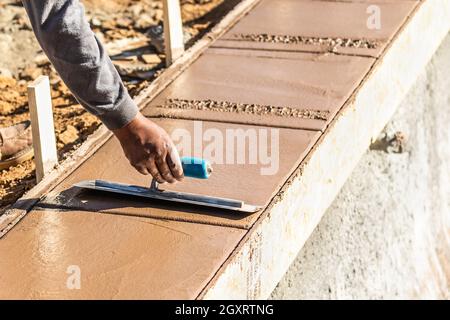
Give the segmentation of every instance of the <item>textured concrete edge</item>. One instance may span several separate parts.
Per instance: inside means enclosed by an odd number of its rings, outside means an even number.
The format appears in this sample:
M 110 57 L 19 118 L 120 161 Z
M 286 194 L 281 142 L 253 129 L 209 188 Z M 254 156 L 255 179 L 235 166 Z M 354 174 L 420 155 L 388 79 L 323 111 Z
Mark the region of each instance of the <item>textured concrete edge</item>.
M 198 298 L 203 299 L 265 299 L 269 296 L 300 250 L 347 179 L 372 140 L 376 138 L 391 117 L 406 94 L 430 59 L 450 29 L 450 3 L 445 0 L 430 0 L 421 3 L 399 32 L 356 91 L 329 126 L 316 145 L 257 222 L 241 242 Z M 336 157 L 328 157 L 331 153 Z
M 243 0 L 232 10 L 216 25 L 204 37 L 199 40 L 177 60 L 159 77 L 150 85 L 145 89 L 135 98 L 135 102 L 139 105 L 141 110 L 154 98 L 171 83 L 196 60 L 197 60 L 204 51 L 215 41 L 232 27 L 244 16 L 258 4 L 262 0 Z
M 103 145 L 113 135 L 102 124 L 70 157 L 62 162 L 41 181 L 26 193 L 12 205 L 4 209 L 0 214 L 0 239 L 18 223 L 34 206 L 46 193 L 50 191 L 76 169 Z M 188 50 L 174 63 L 168 68 L 147 88 L 133 99 L 142 110 L 150 100 L 151 100 L 163 90 L 173 81 L 206 50 L 217 38 L 223 34 L 262 0 L 243 0 L 232 10 L 209 32 Z

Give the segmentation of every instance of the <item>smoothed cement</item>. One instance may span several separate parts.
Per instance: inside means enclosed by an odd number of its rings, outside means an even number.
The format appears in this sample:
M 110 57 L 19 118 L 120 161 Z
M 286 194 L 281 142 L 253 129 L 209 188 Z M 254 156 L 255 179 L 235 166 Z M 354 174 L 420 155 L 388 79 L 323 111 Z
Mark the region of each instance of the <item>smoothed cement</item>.
M 280 50 L 293 50 L 323 52 L 331 51 L 348 54 L 369 56 L 378 57 L 389 41 L 418 3 L 418 1 L 375 1 L 382 14 L 382 28 L 368 27 L 370 17 L 368 13 L 369 5 L 360 1 L 296 1 L 263 0 L 246 18 L 240 21 L 216 43 L 212 46 L 219 47 L 228 47 L 230 44 L 235 47 L 259 49 Z
M 386 299 L 409 298 L 450 298 L 450 160 L 450 74 L 450 35 L 448 35 L 424 73 L 420 77 L 384 131 L 390 135 L 401 131 L 406 137 L 404 153 L 389 153 L 379 150 L 367 151 L 315 231 L 272 294 L 271 299 Z

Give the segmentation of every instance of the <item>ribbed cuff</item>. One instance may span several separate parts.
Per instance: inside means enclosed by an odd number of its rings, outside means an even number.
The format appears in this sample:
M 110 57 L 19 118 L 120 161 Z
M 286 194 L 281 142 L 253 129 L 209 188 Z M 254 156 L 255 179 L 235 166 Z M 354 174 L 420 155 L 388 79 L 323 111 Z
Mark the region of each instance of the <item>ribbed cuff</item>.
M 128 94 L 127 94 L 125 99 L 114 109 L 103 114 L 99 116 L 100 120 L 105 124 L 107 128 L 111 130 L 118 129 L 123 127 L 133 120 L 136 116 L 139 110 L 136 104 Z

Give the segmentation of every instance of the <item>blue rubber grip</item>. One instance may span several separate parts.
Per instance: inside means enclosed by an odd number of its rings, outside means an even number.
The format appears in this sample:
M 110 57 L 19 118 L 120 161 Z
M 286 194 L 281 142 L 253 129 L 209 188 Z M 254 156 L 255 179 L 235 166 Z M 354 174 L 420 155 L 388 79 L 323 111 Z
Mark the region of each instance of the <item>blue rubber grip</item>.
M 208 170 L 209 165 L 208 161 L 200 158 L 190 157 L 182 157 L 181 160 L 184 173 L 184 177 L 188 177 L 200 179 L 208 179 L 211 173 Z

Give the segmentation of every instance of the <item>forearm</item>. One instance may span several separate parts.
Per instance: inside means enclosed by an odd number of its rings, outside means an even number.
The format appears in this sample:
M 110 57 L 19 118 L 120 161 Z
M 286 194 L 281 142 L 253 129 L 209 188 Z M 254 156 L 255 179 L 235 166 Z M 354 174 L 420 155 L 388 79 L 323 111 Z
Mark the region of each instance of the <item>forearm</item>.
M 121 128 L 132 120 L 139 110 L 129 95 L 105 50 L 90 28 L 85 16 L 83 5 L 77 0 L 22 0 L 29 17 L 38 41 L 63 80 L 67 85 L 81 105 L 102 120 L 108 128 L 113 129 Z

